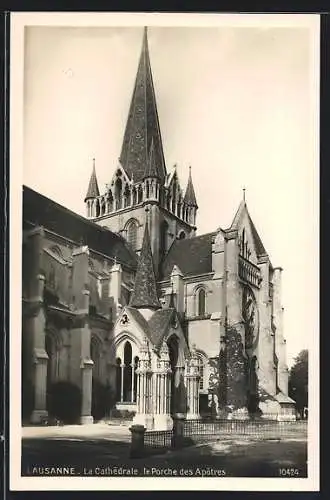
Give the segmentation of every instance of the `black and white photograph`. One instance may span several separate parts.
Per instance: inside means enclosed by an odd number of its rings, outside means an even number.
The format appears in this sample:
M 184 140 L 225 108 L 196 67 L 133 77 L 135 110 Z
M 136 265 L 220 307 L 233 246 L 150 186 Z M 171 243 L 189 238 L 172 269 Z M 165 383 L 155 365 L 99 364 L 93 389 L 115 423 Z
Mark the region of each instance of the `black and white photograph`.
M 319 87 L 319 16 L 308 14 L 177 14 L 41 13 L 11 14 L 10 196 L 10 489 L 156 490 L 160 489 L 317 491 L 318 487 L 319 350 L 318 309 Z

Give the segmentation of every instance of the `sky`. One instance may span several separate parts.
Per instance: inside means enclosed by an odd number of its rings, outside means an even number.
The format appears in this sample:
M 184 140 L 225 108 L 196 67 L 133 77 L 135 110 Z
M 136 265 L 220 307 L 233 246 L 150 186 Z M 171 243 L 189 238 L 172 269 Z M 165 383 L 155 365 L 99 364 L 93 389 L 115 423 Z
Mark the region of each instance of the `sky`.
M 314 117 L 319 89 L 314 86 L 315 75 L 310 30 L 305 27 L 233 26 L 227 24 L 223 26 L 186 27 L 167 27 L 151 26 L 148 30 L 149 48 L 166 164 L 169 171 L 176 163 L 181 185 L 185 189 L 190 164 L 199 208 L 197 218 L 198 235 L 230 226 L 241 199 L 244 186 L 248 208 L 273 265 L 283 267 L 284 334 L 287 340 L 287 355 L 289 365 L 301 349 L 311 346 L 318 332 L 312 311 L 318 251 L 317 230 L 318 162 L 315 146 L 319 136 Z M 26 27 L 24 69 L 24 158 L 23 183 L 81 215 L 85 215 L 84 200 L 95 156 L 97 176 L 101 193 L 110 180 L 117 166 L 142 43 L 143 27 Z

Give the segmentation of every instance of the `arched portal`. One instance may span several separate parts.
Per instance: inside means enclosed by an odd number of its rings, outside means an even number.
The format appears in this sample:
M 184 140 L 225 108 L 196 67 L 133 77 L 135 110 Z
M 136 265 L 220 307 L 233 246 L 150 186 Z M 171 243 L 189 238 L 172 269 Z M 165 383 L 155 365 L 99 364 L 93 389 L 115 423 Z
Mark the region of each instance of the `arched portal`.
M 136 371 L 138 367 L 138 363 L 139 359 L 137 345 L 130 339 L 126 339 L 125 341 L 121 342 L 117 349 L 116 366 L 116 403 L 135 403 L 137 396 L 137 383 L 138 381 Z
M 132 401 L 132 365 L 131 367 L 132 361 L 132 348 L 130 342 L 126 341 L 124 348 L 124 362 L 123 385 L 123 401 Z

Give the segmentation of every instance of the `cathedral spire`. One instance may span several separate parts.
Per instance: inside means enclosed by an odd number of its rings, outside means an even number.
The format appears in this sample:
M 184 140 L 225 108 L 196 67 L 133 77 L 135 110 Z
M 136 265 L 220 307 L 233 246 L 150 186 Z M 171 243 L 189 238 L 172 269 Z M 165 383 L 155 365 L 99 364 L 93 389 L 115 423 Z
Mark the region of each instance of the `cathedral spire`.
M 99 196 L 99 191 L 95 167 L 95 158 L 93 158 L 93 167 L 86 196 L 85 201 L 91 198 L 95 198 Z
M 140 182 L 143 178 L 149 161 L 151 145 L 153 144 L 153 149 L 154 167 L 161 181 L 165 180 L 166 170 L 164 156 L 154 89 L 149 54 L 147 28 L 145 28 L 143 38 L 142 48 L 131 102 L 120 157 L 120 163 L 130 178 L 134 175 L 134 182 Z
M 148 221 L 145 226 L 144 236 L 135 279 L 134 289 L 132 293 L 129 305 L 136 308 L 160 309 L 161 305 L 158 298 L 157 291 L 153 260 L 151 249 L 148 225 Z
M 198 207 L 197 204 L 195 193 L 193 185 L 191 173 L 191 167 L 189 167 L 189 174 L 187 186 L 184 198 L 184 201 L 186 204 L 197 208 Z

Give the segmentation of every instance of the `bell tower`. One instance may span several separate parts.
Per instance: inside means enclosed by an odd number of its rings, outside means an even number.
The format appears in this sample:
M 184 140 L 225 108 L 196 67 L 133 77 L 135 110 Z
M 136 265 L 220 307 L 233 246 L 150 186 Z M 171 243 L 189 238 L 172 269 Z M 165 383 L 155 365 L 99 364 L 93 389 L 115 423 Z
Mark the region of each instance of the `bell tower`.
M 166 254 L 172 242 L 177 238 L 189 237 L 195 235 L 195 227 L 197 204 L 190 174 L 185 195 L 181 189 L 176 168 L 169 174 L 166 169 L 154 87 L 150 61 L 147 28 L 144 28 L 142 47 L 119 160 L 113 176 L 104 193 L 99 195 L 94 167 L 86 200 L 87 216 L 93 221 L 122 235 L 138 254 L 141 250 L 145 225 L 148 213 L 150 241 L 156 276 L 162 259 Z

